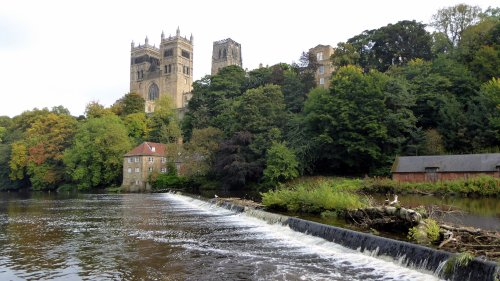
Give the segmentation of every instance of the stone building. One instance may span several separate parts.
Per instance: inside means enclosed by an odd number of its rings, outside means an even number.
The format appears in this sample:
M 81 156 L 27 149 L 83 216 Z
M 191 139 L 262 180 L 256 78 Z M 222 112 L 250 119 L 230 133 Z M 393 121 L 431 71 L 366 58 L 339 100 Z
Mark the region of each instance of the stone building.
M 310 49 L 309 52 L 315 55 L 316 58 L 319 65 L 318 69 L 315 75 L 316 84 L 320 87 L 329 88 L 331 76 L 334 69 L 330 60 L 330 58 L 334 51 L 333 47 L 329 45 L 322 45 L 320 44 L 315 47 Z
M 170 96 L 176 108 L 181 110 L 185 108 L 191 96 L 193 77 L 193 35 L 188 39 L 185 37 L 181 37 L 179 27 L 175 36 L 171 36 L 165 37 L 164 33 L 161 34 L 161 42 L 159 47 L 150 45 L 147 36 L 144 45 L 135 46 L 134 42 L 131 43 L 130 84 L 130 91 L 138 94 L 145 99 L 145 111 L 148 113 L 154 111 L 155 100 L 164 95 Z
M 212 62 L 211 75 L 217 74 L 220 69 L 224 67 L 232 65 L 236 65 L 242 67 L 241 45 L 230 38 L 213 42 L 213 49 Z
M 489 175 L 495 177 L 500 177 L 500 153 L 491 153 L 487 154 L 450 155 L 424 156 L 408 156 L 396 158 L 392 168 L 392 179 L 402 182 L 432 182 L 448 180 L 466 179 L 480 175 Z
M 169 165 L 174 165 L 178 172 L 181 168 L 181 164 L 180 161 L 176 161 L 172 162 L 172 160 L 167 158 L 167 150 L 165 144 L 150 142 L 144 142 L 124 155 L 123 166 L 123 177 L 122 188 L 127 192 L 150 191 L 151 187 L 148 181 L 151 174 L 156 173 L 167 173 Z

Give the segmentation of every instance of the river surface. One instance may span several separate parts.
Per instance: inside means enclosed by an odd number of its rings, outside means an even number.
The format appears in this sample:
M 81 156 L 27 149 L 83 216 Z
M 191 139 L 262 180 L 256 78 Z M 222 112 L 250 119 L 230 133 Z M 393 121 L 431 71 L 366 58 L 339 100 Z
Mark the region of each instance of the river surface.
M 415 208 L 419 206 L 424 206 L 433 217 L 444 223 L 469 226 L 480 228 L 485 230 L 500 231 L 500 198 L 472 198 L 453 196 L 427 196 L 410 194 L 398 195 L 398 200 L 403 207 L 410 208 Z M 386 198 L 384 195 L 371 195 L 377 204 L 382 205 Z
M 360 253 L 321 239 L 298 233 L 279 225 L 271 225 L 243 214 L 239 214 L 187 197 L 171 194 L 131 194 L 119 195 L 97 194 L 78 194 L 72 195 L 0 193 L 0 280 L 365 280 L 438 280 L 431 273 L 402 266 L 390 259 L 375 258 L 368 253 Z

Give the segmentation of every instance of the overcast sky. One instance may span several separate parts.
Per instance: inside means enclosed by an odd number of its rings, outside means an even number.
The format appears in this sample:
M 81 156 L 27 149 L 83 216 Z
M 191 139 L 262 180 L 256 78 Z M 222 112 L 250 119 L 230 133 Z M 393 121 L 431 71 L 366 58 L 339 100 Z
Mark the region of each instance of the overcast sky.
M 416 20 L 427 24 L 438 9 L 461 3 L 480 6 L 483 10 L 490 6 L 499 6 L 497 1 L 482 0 L 472 1 L 434 0 L 406 1 L 399 0 L 355 1 L 311 0 L 303 1 L 259 0 L 163 1 L 60 0 L 0 0 L 0 115 L 14 116 L 31 109 L 61 105 L 69 109 L 74 116 L 82 114 L 87 103 L 94 100 L 108 106 L 129 91 L 130 44 L 132 40 L 142 44 L 148 35 L 150 44 L 159 44 L 162 30 L 167 36 L 174 33 L 179 25 L 182 36 L 194 35 L 194 76 L 196 80 L 210 73 L 212 42 L 230 37 L 242 45 L 243 67 L 250 70 L 258 67 L 259 63 L 271 65 L 281 62 L 290 63 L 297 61 L 301 53 L 319 44 L 328 44 L 333 46 L 367 29 L 373 29 L 402 20 Z

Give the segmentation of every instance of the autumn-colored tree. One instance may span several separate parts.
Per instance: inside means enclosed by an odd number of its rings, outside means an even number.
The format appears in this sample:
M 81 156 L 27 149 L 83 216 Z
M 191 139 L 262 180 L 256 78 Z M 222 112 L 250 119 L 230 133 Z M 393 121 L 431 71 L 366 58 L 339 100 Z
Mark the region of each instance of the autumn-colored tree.
M 119 185 L 121 181 L 123 162 L 123 156 L 131 147 L 127 130 L 121 119 L 114 115 L 108 115 L 100 118 L 93 118 L 88 120 L 78 129 L 73 146 L 64 153 L 64 162 L 67 167 L 66 172 L 77 185 L 79 189 L 84 190 L 99 187 L 106 187 L 112 185 Z

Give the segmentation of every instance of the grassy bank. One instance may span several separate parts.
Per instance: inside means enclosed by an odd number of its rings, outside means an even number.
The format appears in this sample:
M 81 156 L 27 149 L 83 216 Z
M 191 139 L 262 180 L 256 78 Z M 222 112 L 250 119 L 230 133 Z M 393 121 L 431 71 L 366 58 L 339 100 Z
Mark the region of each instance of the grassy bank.
M 351 191 L 351 185 L 333 184 L 331 181 L 323 180 L 318 181 L 314 180 L 305 180 L 303 181 L 298 181 L 273 191 L 262 193 L 262 204 L 270 209 L 274 209 L 295 212 L 320 213 L 324 211 L 341 211 L 355 209 L 364 207 L 368 205 L 367 200 L 355 193 Z
M 388 179 L 375 178 L 359 179 L 350 179 L 334 177 L 306 177 L 295 180 L 281 186 L 275 190 L 262 193 L 262 201 L 263 205 L 270 209 L 275 209 L 295 212 L 320 213 L 324 211 L 337 211 L 350 210 L 365 207 L 369 205 L 369 201 L 367 197 L 362 195 L 377 193 L 389 193 L 402 194 L 406 193 L 425 194 L 453 195 L 470 196 L 498 196 L 500 193 L 500 179 L 487 176 L 482 176 L 466 180 L 462 180 L 431 183 L 402 183 Z
M 371 193 L 405 193 L 426 194 L 449 195 L 472 196 L 490 196 L 495 197 L 500 195 L 500 179 L 485 175 L 465 180 L 441 181 L 434 183 L 403 183 L 384 178 L 382 179 L 368 179 L 362 180 L 361 189 L 366 192 Z M 356 183 L 352 185 L 359 185 Z

